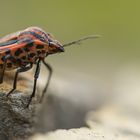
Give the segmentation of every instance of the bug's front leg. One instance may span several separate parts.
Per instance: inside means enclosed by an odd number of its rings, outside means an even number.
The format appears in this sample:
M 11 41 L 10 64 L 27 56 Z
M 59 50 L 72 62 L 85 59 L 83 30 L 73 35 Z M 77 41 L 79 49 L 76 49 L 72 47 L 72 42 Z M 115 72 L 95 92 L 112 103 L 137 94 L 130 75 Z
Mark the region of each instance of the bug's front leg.
M 33 65 L 32 66 L 32 62 L 29 66 L 23 67 L 18 68 L 15 74 L 14 83 L 13 84 L 13 88 L 8 92 L 7 97 L 16 89 L 17 82 L 18 74 L 22 72 L 25 72 L 31 69 Z
M 49 71 L 49 73 L 47 81 L 44 89 L 43 90 L 42 95 L 40 101 L 41 103 L 42 101 L 44 96 L 47 91 L 50 81 L 52 74 L 53 71 L 51 66 L 47 63 L 46 63 L 44 59 L 42 61 L 45 66 Z
M 37 62 L 37 64 L 34 76 L 34 81 L 33 90 L 28 102 L 27 106 L 26 107 L 28 108 L 31 102 L 33 97 L 35 96 L 36 88 L 37 80 L 39 76 L 41 63 L 41 59 L 40 58 Z

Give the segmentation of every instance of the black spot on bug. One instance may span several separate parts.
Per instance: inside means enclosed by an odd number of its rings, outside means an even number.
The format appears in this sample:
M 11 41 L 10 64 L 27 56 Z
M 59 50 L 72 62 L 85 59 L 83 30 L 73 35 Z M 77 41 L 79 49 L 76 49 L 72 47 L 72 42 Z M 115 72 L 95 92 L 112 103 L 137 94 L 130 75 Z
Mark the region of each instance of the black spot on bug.
M 9 60 L 13 63 L 17 62 L 16 61 L 16 60 L 12 55 Z
M 22 52 L 23 54 L 23 50 L 19 48 L 19 50 L 18 48 L 15 52 L 15 56 L 19 56 Z
M 30 42 L 28 42 L 26 45 L 26 47 L 32 47 L 33 46 L 33 42 L 28 43 Z
M 37 54 L 41 54 L 41 51 L 37 51 Z
M 41 53 L 43 53 L 43 54 L 47 52 L 44 50 L 42 50 Z
M 16 63 L 20 65 L 21 63 L 21 59 L 16 59 Z
M 28 52 L 30 51 L 30 49 L 28 49 L 34 45 L 33 42 L 29 42 L 31 43 L 27 43 L 24 48 L 25 51 Z
M 30 56 L 28 54 L 28 59 L 30 62 Z
M 36 54 L 35 53 L 31 53 L 30 52 L 29 57 L 33 58 L 32 57 L 36 56 Z
M 3 68 L 3 64 L 0 64 L 0 68 Z
M 7 63 L 7 67 L 10 68 L 12 67 L 12 63 Z
M 39 49 L 43 49 L 45 47 L 42 45 L 37 45 L 36 48 Z
M 30 50 L 29 48 L 25 46 L 24 50 L 27 52 L 31 51 Z
M 11 51 L 9 49 L 5 51 L 5 54 L 10 54 Z
M 5 56 L 4 56 L 0 59 L 3 61 L 5 61 Z
M 25 60 L 26 58 L 26 56 L 22 56 L 21 59 Z

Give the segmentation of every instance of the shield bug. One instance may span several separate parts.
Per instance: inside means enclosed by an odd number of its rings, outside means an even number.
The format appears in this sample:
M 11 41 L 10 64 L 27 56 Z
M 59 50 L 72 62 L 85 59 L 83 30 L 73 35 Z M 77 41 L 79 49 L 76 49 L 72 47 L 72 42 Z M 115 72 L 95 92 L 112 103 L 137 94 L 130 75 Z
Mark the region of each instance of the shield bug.
M 41 63 L 42 62 L 48 70 L 49 72 L 48 79 L 42 93 L 41 100 L 43 99 L 45 93 L 46 93 L 51 77 L 52 73 L 52 69 L 50 65 L 46 63 L 45 58 L 50 55 L 55 53 L 64 52 L 64 47 L 71 46 L 69 45 L 77 44 L 84 40 L 89 39 L 98 38 L 99 36 L 98 35 L 94 35 L 88 36 L 72 42 L 64 44 L 63 45 L 58 41 L 50 34 L 38 27 L 29 27 L 27 29 L 13 33 L 2 38 L 0 38 L 0 83 L 3 83 L 3 79 L 5 70 L 11 70 L 16 69 L 15 76 L 13 84 L 13 87 L 7 94 L 8 97 L 16 88 L 17 82 L 17 80 L 19 73 L 25 72 L 29 70 L 33 67 L 34 63 L 36 66 L 34 77 L 33 90 L 28 102 L 27 107 L 28 107 L 32 99 L 35 95 L 37 80 L 39 76 Z

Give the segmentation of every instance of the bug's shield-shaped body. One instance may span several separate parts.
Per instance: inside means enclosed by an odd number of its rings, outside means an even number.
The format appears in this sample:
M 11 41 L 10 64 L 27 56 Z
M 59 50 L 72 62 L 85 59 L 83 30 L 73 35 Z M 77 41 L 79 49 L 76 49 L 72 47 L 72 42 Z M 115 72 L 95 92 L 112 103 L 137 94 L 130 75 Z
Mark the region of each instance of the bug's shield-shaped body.
M 47 56 L 45 55 L 53 54 L 55 53 L 64 51 L 62 45 L 56 40 L 48 33 L 45 32 L 41 29 L 37 27 L 31 27 L 21 31 L 19 31 L 10 35 L 4 37 L 0 39 L 0 69 L 2 69 L 4 65 L 5 59 L 7 59 L 6 66 L 6 70 L 15 69 L 15 68 L 24 66 L 29 64 L 30 63 L 35 63 L 38 58 L 40 58 L 45 59 L 43 58 Z
M 48 33 L 45 32 L 41 29 L 37 27 L 30 27 L 26 29 L 25 30 L 16 32 L 16 33 L 11 34 L 0 39 L 0 83 L 4 82 L 3 81 L 4 74 L 5 70 L 17 69 L 16 71 L 12 89 L 7 93 L 7 97 L 8 96 L 16 89 L 17 81 L 17 80 L 19 73 L 28 71 L 32 68 L 33 64 L 36 64 L 36 69 L 34 75 L 34 79 L 33 90 L 26 107 L 28 107 L 32 99 L 35 95 L 36 87 L 37 80 L 40 72 L 40 65 L 42 61 L 43 63 L 49 71 L 48 81 L 47 79 L 46 85 L 42 93 L 41 100 L 47 90 L 52 73 L 52 70 L 50 66 L 45 62 L 44 58 L 49 55 L 52 54 L 59 52 L 63 52 L 64 50 L 61 44 L 56 40 Z
M 64 50 L 61 44 L 56 40 L 48 33 L 37 27 L 29 27 L 27 29 L 13 33 L 2 38 L 0 38 L 0 83 L 4 82 L 3 81 L 3 79 L 4 71 L 7 70 L 15 69 L 21 67 L 25 67 L 30 64 L 30 65 L 36 63 L 37 59 L 45 60 L 43 59 L 48 55 L 53 54 L 59 52 L 63 52 Z

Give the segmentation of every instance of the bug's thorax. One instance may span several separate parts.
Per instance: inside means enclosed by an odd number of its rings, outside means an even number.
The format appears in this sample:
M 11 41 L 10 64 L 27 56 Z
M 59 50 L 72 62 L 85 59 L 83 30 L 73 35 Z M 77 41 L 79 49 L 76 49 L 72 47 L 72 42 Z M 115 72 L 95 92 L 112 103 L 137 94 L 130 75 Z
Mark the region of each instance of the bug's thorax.
M 32 45 L 32 48 L 30 49 L 30 53 L 31 51 L 35 53 L 36 51 L 36 56 L 41 57 L 45 57 L 47 53 L 48 54 L 52 54 L 60 52 L 63 52 L 64 50 L 60 42 L 59 42 L 49 33 L 47 33 L 41 29 L 37 27 L 30 27 L 26 29 L 22 32 L 21 33 L 18 38 L 20 39 L 18 40 L 22 40 L 27 38 L 32 40 L 33 42 L 34 43 L 29 43 L 27 40 L 27 44 L 31 47 Z

